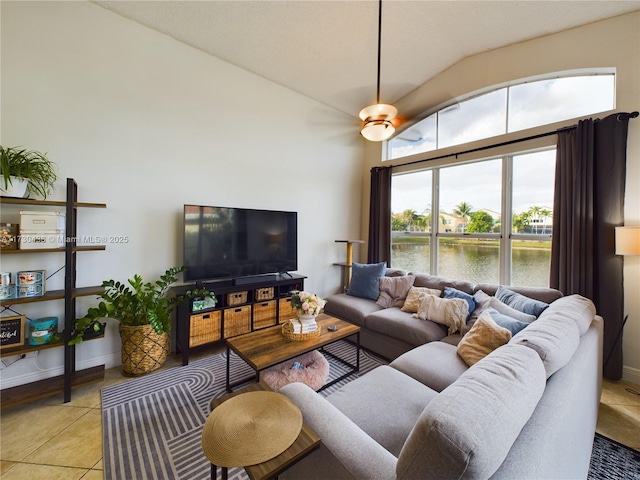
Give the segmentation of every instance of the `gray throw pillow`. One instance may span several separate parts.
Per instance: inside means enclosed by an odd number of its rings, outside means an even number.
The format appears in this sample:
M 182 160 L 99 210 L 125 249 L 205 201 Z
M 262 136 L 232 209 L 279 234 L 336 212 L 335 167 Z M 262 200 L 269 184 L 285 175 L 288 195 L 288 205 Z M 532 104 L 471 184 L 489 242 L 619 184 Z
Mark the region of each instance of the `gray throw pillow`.
M 379 279 L 385 274 L 386 262 L 374 264 L 366 264 L 352 263 L 352 275 L 350 285 L 346 295 L 374 300 L 375 302 L 378 298 L 380 293 L 379 286 Z
M 527 314 L 534 315 L 538 317 L 545 309 L 549 307 L 549 304 L 530 298 L 515 292 L 503 286 L 499 286 L 494 296 L 504 303 L 513 308 Z
M 449 299 L 454 298 L 458 298 L 462 299 L 466 301 L 468 305 L 468 314 L 465 322 L 469 322 L 471 316 L 475 309 L 477 305 L 474 296 L 460 290 L 450 287 L 445 287 L 444 292 L 444 298 Z
M 487 311 L 495 322 L 500 326 L 507 329 L 511 332 L 512 336 L 515 335 L 529 325 L 529 323 L 523 322 L 515 319 L 507 315 L 503 314 L 499 312 L 493 308 L 489 308 L 485 311 Z

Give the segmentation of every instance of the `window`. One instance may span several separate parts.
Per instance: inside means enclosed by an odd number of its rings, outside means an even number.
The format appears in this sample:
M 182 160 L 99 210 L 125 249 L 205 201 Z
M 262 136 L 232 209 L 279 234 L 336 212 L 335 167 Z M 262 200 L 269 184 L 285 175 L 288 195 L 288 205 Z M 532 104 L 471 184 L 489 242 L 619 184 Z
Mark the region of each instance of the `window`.
M 523 286 L 548 286 L 550 262 L 555 161 L 555 148 L 539 151 L 513 154 L 471 163 L 442 166 L 410 173 L 397 174 L 392 177 L 392 267 L 421 272 L 479 283 L 507 284 Z
M 396 212 L 392 216 L 392 263 L 394 268 L 426 272 L 430 272 L 431 214 L 432 178 L 432 170 L 427 170 L 404 175 L 393 175 L 392 180 L 392 212 Z
M 471 94 L 465 99 L 444 107 L 399 134 L 387 143 L 387 159 L 395 159 L 448 147 L 477 140 L 604 111 L 615 108 L 615 75 L 611 73 L 579 76 L 567 76 L 549 79 L 523 82 L 477 95 Z

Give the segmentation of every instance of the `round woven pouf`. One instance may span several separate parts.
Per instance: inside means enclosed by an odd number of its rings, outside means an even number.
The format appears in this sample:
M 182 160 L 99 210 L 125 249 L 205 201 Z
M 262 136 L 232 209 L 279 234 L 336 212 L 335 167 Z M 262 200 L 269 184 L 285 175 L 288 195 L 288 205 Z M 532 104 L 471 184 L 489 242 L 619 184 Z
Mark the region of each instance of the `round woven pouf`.
M 231 398 L 220 405 L 210 414 L 205 423 L 202 434 L 202 447 L 206 457 L 212 464 L 223 467 L 241 467 L 261 463 L 277 456 L 293 444 L 301 431 L 303 420 L 299 408 L 286 396 L 273 392 L 247 392 Z

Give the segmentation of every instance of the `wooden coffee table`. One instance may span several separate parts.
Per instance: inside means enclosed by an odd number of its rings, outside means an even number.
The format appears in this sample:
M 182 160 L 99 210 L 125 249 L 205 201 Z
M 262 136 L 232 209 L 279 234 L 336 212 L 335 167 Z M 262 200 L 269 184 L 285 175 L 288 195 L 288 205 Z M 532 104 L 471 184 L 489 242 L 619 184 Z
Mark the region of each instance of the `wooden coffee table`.
M 260 371 L 319 348 L 325 353 L 351 369 L 350 371 L 322 387 L 321 390 L 334 384 L 352 374 L 359 371 L 360 365 L 360 327 L 322 313 L 316 320 L 321 332 L 319 336 L 312 339 L 301 341 L 287 339 L 281 334 L 282 325 L 267 328 L 227 339 L 226 389 L 229 393 L 237 386 L 251 381 L 260 382 Z M 348 337 L 356 334 L 356 346 L 357 352 L 355 365 L 323 349 L 323 347 Z M 237 353 L 255 372 L 255 378 L 251 377 L 230 383 L 230 358 L 231 350 Z M 328 331 L 329 325 L 338 327 L 337 331 Z

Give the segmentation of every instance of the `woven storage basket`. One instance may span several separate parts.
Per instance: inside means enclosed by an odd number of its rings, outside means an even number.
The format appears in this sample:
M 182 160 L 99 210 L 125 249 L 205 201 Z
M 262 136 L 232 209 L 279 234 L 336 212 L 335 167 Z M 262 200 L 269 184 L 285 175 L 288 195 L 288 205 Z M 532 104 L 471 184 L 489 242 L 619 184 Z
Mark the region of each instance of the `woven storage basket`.
M 295 311 L 291 304 L 291 297 L 285 298 L 279 298 L 278 317 L 278 323 L 282 324 L 286 322 L 290 319 L 296 317 Z
M 248 298 L 248 291 L 242 291 L 240 292 L 236 292 L 227 294 L 226 299 L 227 297 L 227 306 L 233 306 L 240 305 L 246 303 Z
M 221 336 L 221 311 L 214 311 L 190 316 L 190 327 L 189 346 L 193 347 L 220 340 Z
M 271 301 L 258 304 L 254 304 L 253 309 L 253 328 L 257 329 L 276 325 L 276 301 Z
M 274 288 L 272 287 L 268 287 L 264 288 L 256 289 L 255 294 L 255 300 L 258 301 L 266 300 L 270 300 L 274 298 Z
M 251 331 L 251 306 L 247 305 L 247 306 L 225 309 L 224 312 L 224 337 L 227 338 L 247 333 Z
M 286 338 L 290 340 L 302 341 L 312 339 L 320 336 L 321 332 L 321 328 L 319 326 L 314 332 L 299 334 L 301 333 L 294 333 L 293 326 L 290 322 L 282 323 L 282 335 Z
M 169 336 L 167 332 L 158 335 L 151 325 L 129 326 L 120 324 L 120 333 L 122 341 L 122 367 L 124 373 L 132 375 L 140 375 L 151 372 L 161 367 L 165 362 L 169 353 Z

